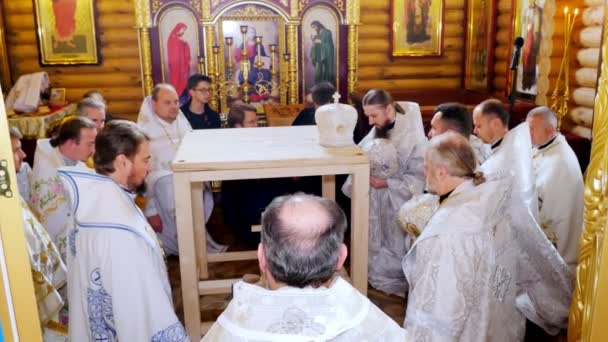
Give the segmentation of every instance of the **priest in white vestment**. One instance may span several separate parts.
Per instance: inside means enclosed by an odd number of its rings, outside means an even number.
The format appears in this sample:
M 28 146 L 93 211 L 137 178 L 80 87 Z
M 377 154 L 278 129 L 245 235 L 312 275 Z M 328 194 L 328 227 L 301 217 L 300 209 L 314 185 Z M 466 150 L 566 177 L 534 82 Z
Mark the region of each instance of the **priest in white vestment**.
M 364 111 L 373 127 L 366 137 L 358 144 L 362 147 L 376 138 L 387 138 L 396 148 L 399 170 L 386 180 L 370 176 L 369 240 L 369 282 L 375 288 L 385 292 L 404 297 L 407 286 L 401 267 L 402 260 L 410 246 L 412 240 L 399 228 L 396 218 L 399 207 L 414 195 L 422 193 L 424 186 L 423 155 L 427 140 L 425 136 L 419 107 L 416 103 L 405 102 L 401 113 L 397 111 L 392 99 L 386 91 L 376 89 L 368 92 L 363 99 Z M 352 190 L 352 176 L 349 176 L 342 188 L 343 193 L 350 197 Z
M 141 106 L 137 121 L 144 131 L 150 138 L 150 146 L 152 158 L 152 170 L 146 180 L 148 190 L 146 194 L 147 204 L 145 210 L 145 214 L 153 228 L 157 232 L 166 253 L 170 255 L 175 255 L 179 254 L 174 194 L 173 175 L 171 164 L 183 138 L 187 132 L 192 130 L 191 125 L 179 109 L 179 99 L 175 90 L 170 84 L 159 84 L 152 90 L 152 95 L 145 98 Z M 203 193 L 204 199 L 204 217 L 206 222 L 211 215 L 214 206 L 212 192 L 207 184 Z M 207 232 L 207 252 L 212 253 L 217 253 L 225 251 L 226 247 L 215 242 Z
M 486 144 L 473 134 L 473 123 L 471 114 L 465 105 L 458 103 L 444 103 L 436 107 L 434 116 L 431 121 L 431 128 L 427 137 L 432 138 L 447 131 L 454 131 L 462 135 L 469 140 L 471 146 L 475 152 L 478 163 L 481 164 L 488 158 L 491 152 L 490 145 Z
M 39 318 L 45 341 L 67 341 L 67 327 L 61 322 L 60 311 L 64 306 L 64 299 L 59 292 L 67 283 L 67 270 L 59 252 L 47 233 L 31 211 L 22 194 L 20 200 L 24 231 L 37 304 Z M 23 168 L 25 155 L 21 148 L 20 138 L 22 137 L 19 131 L 11 127 L 10 134 L 14 163 L 16 171 Z
M 276 197 L 262 215 L 261 243 L 258 248 L 258 259 L 265 282 L 265 286 L 240 281 L 233 286 L 233 300 L 204 337 L 203 341 L 233 342 L 240 341 L 320 341 L 406 341 L 404 330 L 346 281 L 335 273 L 342 268 L 348 251 L 343 242 L 347 223 L 344 213 L 336 203 L 327 199 L 303 194 Z
M 173 308 L 171 290 L 167 274 L 163 252 L 154 232 L 143 214 L 134 201 L 134 190 L 143 184 L 150 168 L 149 140 L 143 131 L 132 122 L 117 120 L 109 123 L 99 135 L 96 141 L 95 165 L 97 173 L 90 170 L 77 170 L 73 168 L 64 168 L 59 171 L 69 195 L 74 224 L 69 233 L 68 270 L 68 296 L 70 304 L 69 336 L 71 341 L 189 341 L 182 324 L 178 320 Z
M 484 142 L 492 143 L 492 155 L 479 167 L 486 175 L 507 176 L 511 179 L 508 210 L 508 226 L 497 231 L 496 242 L 499 252 L 498 257 L 503 263 L 513 262 L 517 271 L 514 277 L 518 287 L 517 307 L 527 318 L 550 334 L 557 334 L 559 330 L 566 327 L 573 289 L 574 276 L 557 250 L 546 237 L 538 223 L 538 207 L 532 165 L 530 132 L 526 122 L 509 131 L 507 126 L 509 114 L 498 100 L 486 100 L 476 107 L 473 114 L 476 133 Z
M 95 124 L 87 118 L 75 117 L 64 122 L 60 127 L 55 138 L 38 140 L 34 158 L 34 164 L 29 202 L 30 206 L 57 246 L 65 262 L 66 236 L 67 225 L 70 221 L 70 212 L 64 192 L 64 188 L 57 172 L 60 167 L 71 166 L 86 168 L 85 161 L 95 152 L 95 138 L 97 133 Z
M 578 160 L 574 152 L 567 142 L 564 136 L 557 132 L 557 120 L 554 113 L 547 107 L 542 106 L 534 109 L 528 113 L 527 119 L 530 129 L 531 138 L 533 146 L 533 162 L 538 200 L 540 225 L 549 239 L 556 247 L 573 273 L 577 264 L 579 248 L 579 242 L 583 224 L 584 186 L 583 178 Z
M 508 178 L 486 182 L 482 173 L 476 171 L 477 163 L 475 154 L 467 139 L 455 132 L 447 132 L 432 139 L 425 155 L 425 172 L 428 190 L 437 196 L 425 195 L 415 197 L 404 205 L 400 211 L 400 220 L 407 225 L 414 225 L 422 231 L 403 260 L 403 269 L 409 285 L 408 299 L 404 326 L 411 341 L 517 341 L 523 339 L 525 320 L 515 307 L 516 284 L 507 280 L 515 271 L 498 261 L 494 240 L 494 236 L 500 222 L 505 219 L 506 196 L 509 185 Z M 426 209 L 437 208 L 435 212 Z

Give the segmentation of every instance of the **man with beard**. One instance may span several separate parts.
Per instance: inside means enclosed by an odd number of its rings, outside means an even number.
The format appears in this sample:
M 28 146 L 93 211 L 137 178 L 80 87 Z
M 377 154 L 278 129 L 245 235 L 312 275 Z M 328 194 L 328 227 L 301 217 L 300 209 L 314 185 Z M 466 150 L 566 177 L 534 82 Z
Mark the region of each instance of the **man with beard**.
M 381 179 L 371 176 L 370 181 L 369 234 L 369 282 L 375 288 L 390 294 L 404 296 L 407 288 L 405 278 L 401 269 L 401 263 L 411 243 L 411 239 L 401 230 L 395 218 L 400 206 L 414 195 L 422 193 L 424 187 L 423 156 L 427 141 L 423 129 L 420 111 L 417 105 L 409 103 L 406 111 L 394 103 L 389 93 L 380 89 L 373 89 L 366 94 L 362 101 L 365 114 L 373 128 L 358 145 L 363 146 L 375 138 L 387 138 L 396 150 L 399 169 L 394 175 L 386 179 Z M 352 189 L 352 177 L 348 177 L 342 188 L 343 193 L 350 197 Z
M 177 341 L 187 340 L 183 327 L 175 315 L 162 249 L 150 225 L 141 211 L 134 203 L 134 190 L 142 185 L 151 169 L 150 141 L 145 133 L 132 122 L 119 120 L 110 122 L 96 139 L 95 173 L 66 168 L 59 171 L 70 198 L 74 224 L 69 233 L 68 272 L 68 296 L 71 308 L 69 327 L 70 341 L 147 341 L 166 340 L 169 335 Z

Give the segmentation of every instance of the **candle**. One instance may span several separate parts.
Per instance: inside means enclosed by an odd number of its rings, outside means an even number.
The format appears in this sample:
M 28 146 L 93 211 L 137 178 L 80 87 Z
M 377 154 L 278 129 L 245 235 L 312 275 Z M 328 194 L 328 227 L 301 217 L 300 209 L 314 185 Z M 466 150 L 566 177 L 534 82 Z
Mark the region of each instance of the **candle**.
M 285 62 L 289 62 L 290 60 L 290 55 L 289 53 L 285 53 L 283 54 L 284 60 Z

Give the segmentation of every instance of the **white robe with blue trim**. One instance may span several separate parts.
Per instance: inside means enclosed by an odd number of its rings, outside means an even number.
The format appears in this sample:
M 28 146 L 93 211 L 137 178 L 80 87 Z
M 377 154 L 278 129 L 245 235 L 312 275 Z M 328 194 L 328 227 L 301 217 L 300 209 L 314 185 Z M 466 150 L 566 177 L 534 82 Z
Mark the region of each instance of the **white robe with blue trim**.
M 108 177 L 66 168 L 59 171 L 66 191 L 69 195 L 74 219 L 74 226 L 68 233 L 68 296 L 70 304 L 69 336 L 71 341 L 189 341 L 184 329 L 175 314 L 163 253 L 153 232 L 142 212 L 134 203 L 132 194 Z

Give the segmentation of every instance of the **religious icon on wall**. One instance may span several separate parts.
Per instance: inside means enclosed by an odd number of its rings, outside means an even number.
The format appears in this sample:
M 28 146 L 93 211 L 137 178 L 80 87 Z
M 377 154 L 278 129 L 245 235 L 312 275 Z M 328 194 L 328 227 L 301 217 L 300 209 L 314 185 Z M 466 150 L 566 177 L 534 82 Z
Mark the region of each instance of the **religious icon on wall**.
M 221 40 L 223 44 L 225 79 L 241 86 L 247 81 L 248 87 L 247 93 L 252 103 L 265 103 L 278 96 L 278 88 L 272 85 L 278 85 L 278 74 L 280 69 L 279 48 L 283 43 L 280 37 L 279 16 L 265 18 L 261 17 L 254 20 L 239 18 L 232 19 L 229 15 L 221 22 Z
M 97 41 L 94 6 L 92 0 L 34 0 L 36 14 L 38 39 L 41 65 L 96 64 L 100 62 Z
M 465 89 L 481 91 L 487 91 L 491 90 L 491 83 L 494 65 L 493 60 L 495 23 L 496 11 L 495 0 L 471 0 L 468 4 L 468 17 L 466 43 L 465 72 Z
M 303 85 L 302 89 L 304 93 L 309 92 L 313 85 L 322 82 L 331 82 L 338 90 L 338 74 L 339 48 L 339 20 L 336 14 L 329 7 L 321 6 L 315 6 L 303 14 L 302 25 L 302 67 L 303 75 L 302 79 Z
M 188 78 L 193 74 L 198 72 L 197 56 L 199 56 L 199 31 L 196 17 L 188 10 L 178 6 L 166 10 L 159 19 L 158 28 L 161 51 L 162 81 L 172 85 L 181 96 L 187 85 Z
M 540 75 L 539 71 L 540 53 L 540 49 L 543 38 L 542 26 L 543 22 L 543 9 L 545 4 L 545 0 L 519 0 L 518 5 L 518 12 L 516 12 L 514 28 L 514 37 L 521 37 L 525 40 L 521 53 L 521 57 L 517 71 L 516 90 L 519 96 L 534 99 L 538 92 L 537 86 Z
M 392 56 L 396 57 L 403 56 L 439 56 L 442 52 L 442 39 L 443 9 L 444 5 L 443 0 L 407 0 L 403 1 L 391 0 L 391 21 L 392 27 L 391 34 Z

